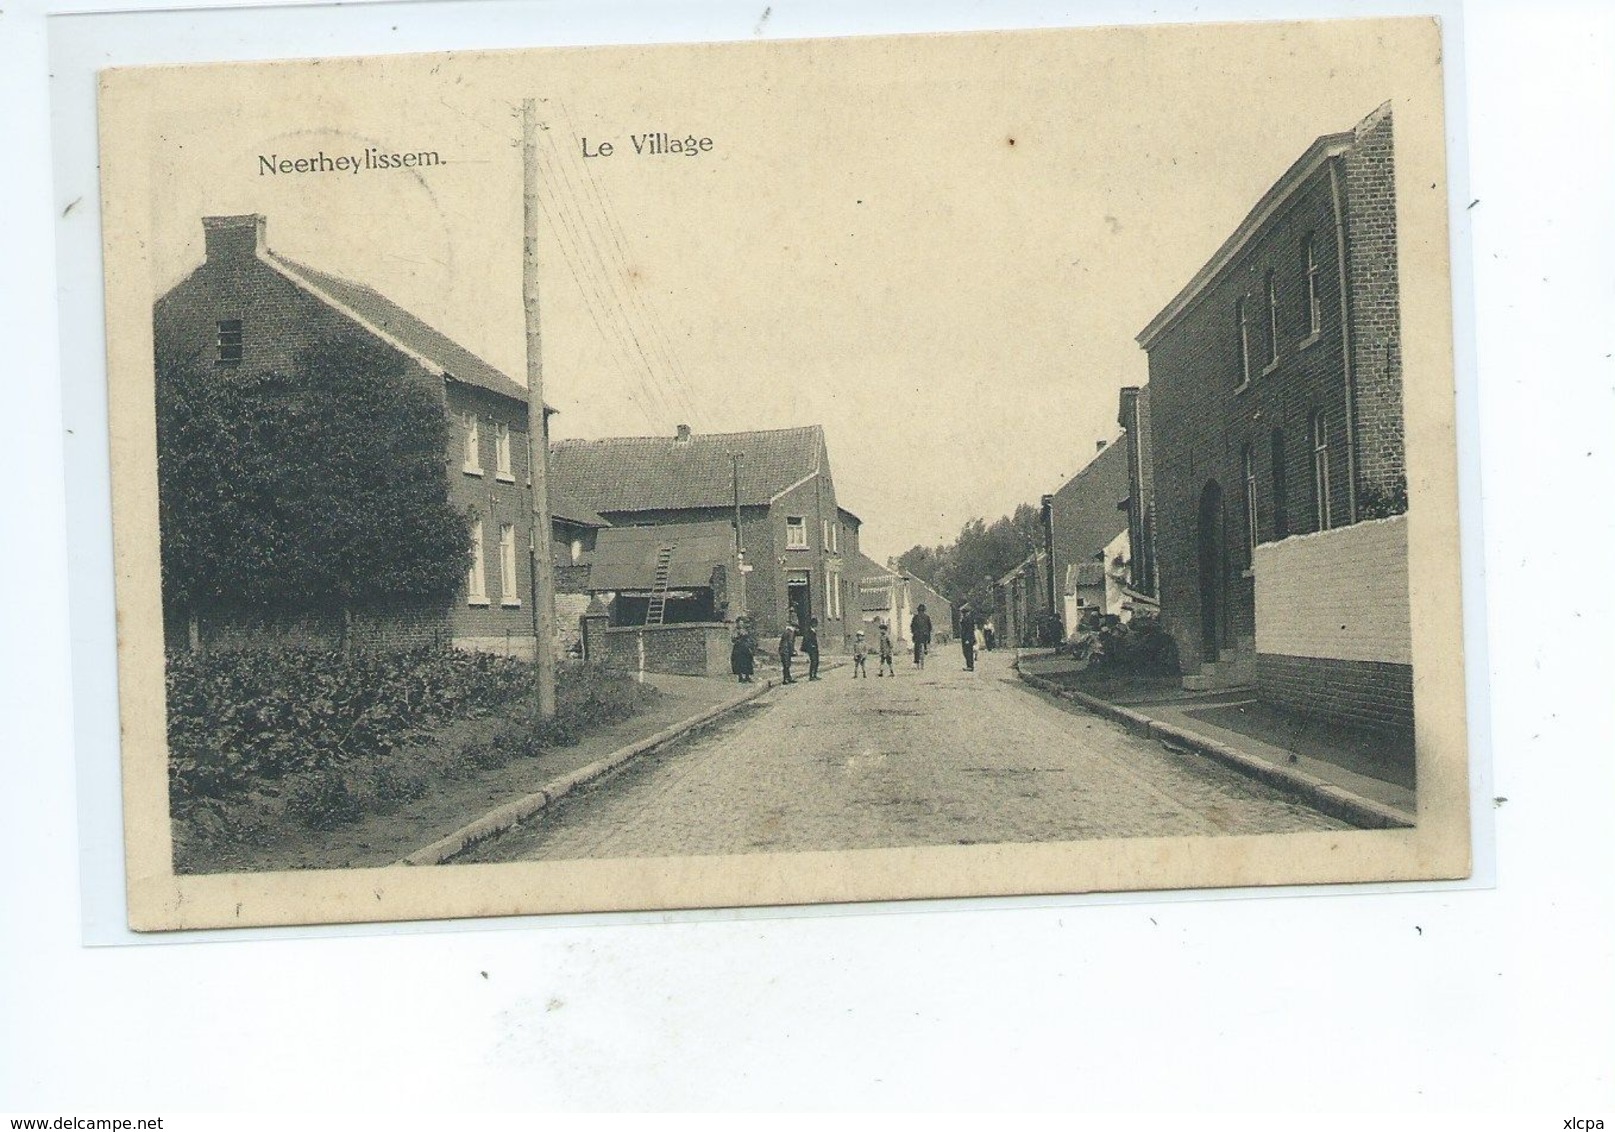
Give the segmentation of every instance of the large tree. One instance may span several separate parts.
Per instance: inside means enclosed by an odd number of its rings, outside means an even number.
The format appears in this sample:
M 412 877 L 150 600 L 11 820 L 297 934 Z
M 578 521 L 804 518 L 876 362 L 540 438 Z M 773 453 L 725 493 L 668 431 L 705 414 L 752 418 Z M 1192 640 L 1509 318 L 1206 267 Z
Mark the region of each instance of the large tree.
M 159 505 L 164 603 L 169 612 L 247 611 L 271 614 L 348 611 L 391 604 L 447 601 L 460 585 L 468 564 L 468 521 L 449 505 L 444 469 L 448 427 L 441 392 L 409 359 L 363 335 L 325 341 L 298 353 L 288 373 L 259 374 L 218 369 L 198 359 L 161 359 L 157 384 Z

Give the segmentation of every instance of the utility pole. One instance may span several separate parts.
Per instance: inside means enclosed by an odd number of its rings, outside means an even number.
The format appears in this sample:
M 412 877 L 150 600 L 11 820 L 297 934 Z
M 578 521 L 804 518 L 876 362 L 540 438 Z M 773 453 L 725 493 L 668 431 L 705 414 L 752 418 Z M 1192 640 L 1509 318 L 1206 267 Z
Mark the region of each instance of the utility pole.
M 737 618 L 747 616 L 745 560 L 741 524 L 741 500 L 739 484 L 739 464 L 745 453 L 731 452 L 734 518 L 733 516 L 736 571 Z
M 556 711 L 556 691 L 552 533 L 548 489 L 548 422 L 544 399 L 540 323 L 538 261 L 538 173 L 535 101 L 530 98 L 522 101 L 523 206 L 524 210 L 523 269 L 523 300 L 526 336 L 526 366 L 528 401 L 528 455 L 534 529 L 533 614 L 537 703 L 540 719 L 552 719 Z

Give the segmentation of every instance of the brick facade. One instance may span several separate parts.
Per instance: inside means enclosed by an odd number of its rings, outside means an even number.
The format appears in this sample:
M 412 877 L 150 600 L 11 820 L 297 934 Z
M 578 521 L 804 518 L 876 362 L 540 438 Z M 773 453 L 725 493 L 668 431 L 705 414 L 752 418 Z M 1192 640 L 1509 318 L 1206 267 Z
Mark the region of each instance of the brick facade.
M 1206 267 L 1138 337 L 1150 356 L 1149 421 L 1155 501 L 1155 533 L 1162 621 L 1177 640 L 1185 672 L 1198 674 L 1211 662 L 1247 665 L 1254 659 L 1257 630 L 1252 545 L 1357 521 L 1359 495 L 1387 490 L 1401 476 L 1400 364 L 1367 373 L 1347 361 L 1394 353 L 1397 321 L 1390 110 L 1382 107 L 1351 132 L 1320 138 L 1278 182 Z
M 766 501 L 748 499 L 740 508 L 741 540 L 750 571 L 744 575 L 746 610 L 759 641 L 780 635 L 789 613 L 790 583 L 794 578 L 806 578 L 812 617 L 818 618 L 821 648 L 832 651 L 845 646 L 858 626 L 859 591 L 855 563 L 859 554 L 859 519 L 839 505 L 826 449 L 815 428 L 817 458 L 804 457 L 799 471 L 791 471 L 788 486 L 766 495 Z M 602 516 L 614 526 L 656 526 L 735 521 L 733 504 L 660 507 L 619 506 L 614 500 L 593 499 L 589 482 L 567 483 L 567 489 L 598 508 Z M 667 459 L 665 451 L 643 451 L 643 437 L 585 442 L 560 442 L 562 460 L 579 447 L 604 446 L 616 459 L 649 463 Z M 705 435 L 695 441 L 719 450 L 746 450 L 748 433 L 732 437 Z M 790 519 L 801 519 L 802 546 L 790 545 Z M 739 597 L 735 594 L 726 615 L 732 616 Z M 586 469 L 586 464 L 568 462 L 564 467 Z

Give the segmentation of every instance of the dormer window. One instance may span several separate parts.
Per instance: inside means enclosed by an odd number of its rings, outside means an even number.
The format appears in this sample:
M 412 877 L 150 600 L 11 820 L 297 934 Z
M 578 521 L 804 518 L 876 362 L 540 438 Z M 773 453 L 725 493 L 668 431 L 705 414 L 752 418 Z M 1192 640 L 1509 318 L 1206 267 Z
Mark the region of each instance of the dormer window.
M 237 366 L 243 361 L 243 325 L 240 319 L 220 320 L 217 324 L 217 364 L 221 366 Z

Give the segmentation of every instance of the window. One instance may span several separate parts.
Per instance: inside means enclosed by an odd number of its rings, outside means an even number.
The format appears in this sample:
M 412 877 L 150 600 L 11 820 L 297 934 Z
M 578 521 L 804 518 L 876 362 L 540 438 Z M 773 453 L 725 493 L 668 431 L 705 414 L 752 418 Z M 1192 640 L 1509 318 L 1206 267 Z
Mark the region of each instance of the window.
M 1279 359 L 1279 327 L 1277 291 L 1275 274 L 1269 271 L 1266 277 L 1267 327 L 1268 360 L 1266 364 L 1270 367 L 1276 365 Z
M 515 526 L 507 523 L 500 526 L 500 581 L 502 604 L 506 606 L 520 606 L 520 598 L 517 588 L 516 553 Z
M 805 518 L 792 516 L 786 518 L 786 545 L 788 549 L 806 549 L 808 545 L 805 523 Z
M 1254 550 L 1259 540 L 1258 529 L 1257 486 L 1253 448 L 1247 444 L 1242 451 L 1242 473 L 1244 485 L 1244 496 L 1247 542 L 1247 546 L 1250 552 L 1250 562 L 1254 564 Z
M 511 433 L 508 425 L 498 421 L 494 426 L 496 447 L 496 474 L 499 479 L 509 482 L 513 482 L 511 446 Z
M 1273 514 L 1272 533 L 1274 539 L 1282 539 L 1288 536 L 1287 517 L 1285 463 L 1283 432 L 1275 428 L 1271 435 L 1271 464 L 1273 503 Z
M 1251 375 L 1251 360 L 1249 322 L 1246 301 L 1242 298 L 1236 302 L 1236 318 L 1239 341 L 1240 365 L 1240 376 L 1238 384 L 1243 385 L 1249 382 Z
M 483 526 L 481 520 L 473 520 L 470 531 L 472 558 L 467 581 L 467 603 L 473 605 L 488 605 L 488 598 L 486 593 L 483 536 Z
M 1318 288 L 1318 266 L 1313 238 L 1309 235 L 1304 241 L 1306 301 L 1309 337 L 1317 335 L 1321 332 L 1321 306 Z
M 826 612 L 829 619 L 838 620 L 842 617 L 841 584 L 840 574 L 836 572 L 828 572 L 827 577 Z
M 571 562 L 575 565 L 580 562 L 584 551 L 583 540 L 580 538 L 573 538 L 570 544 L 570 554 Z
M 831 546 L 831 552 L 840 553 L 839 538 L 840 525 L 839 521 L 832 521 L 830 524 Z
M 469 474 L 479 475 L 483 474 L 480 458 L 480 424 L 478 416 L 474 413 L 463 413 L 462 420 L 464 435 L 464 471 Z
M 1329 453 L 1326 414 L 1319 412 L 1312 416 L 1311 429 L 1313 448 L 1313 475 L 1317 530 L 1323 530 L 1331 528 L 1331 504 L 1329 474 Z
M 243 325 L 240 319 L 234 320 L 222 320 L 217 323 L 217 364 L 224 366 L 232 366 L 239 365 L 243 359 Z
M 827 520 L 821 520 L 821 542 L 823 549 L 827 552 L 832 551 L 831 540 L 831 523 Z

